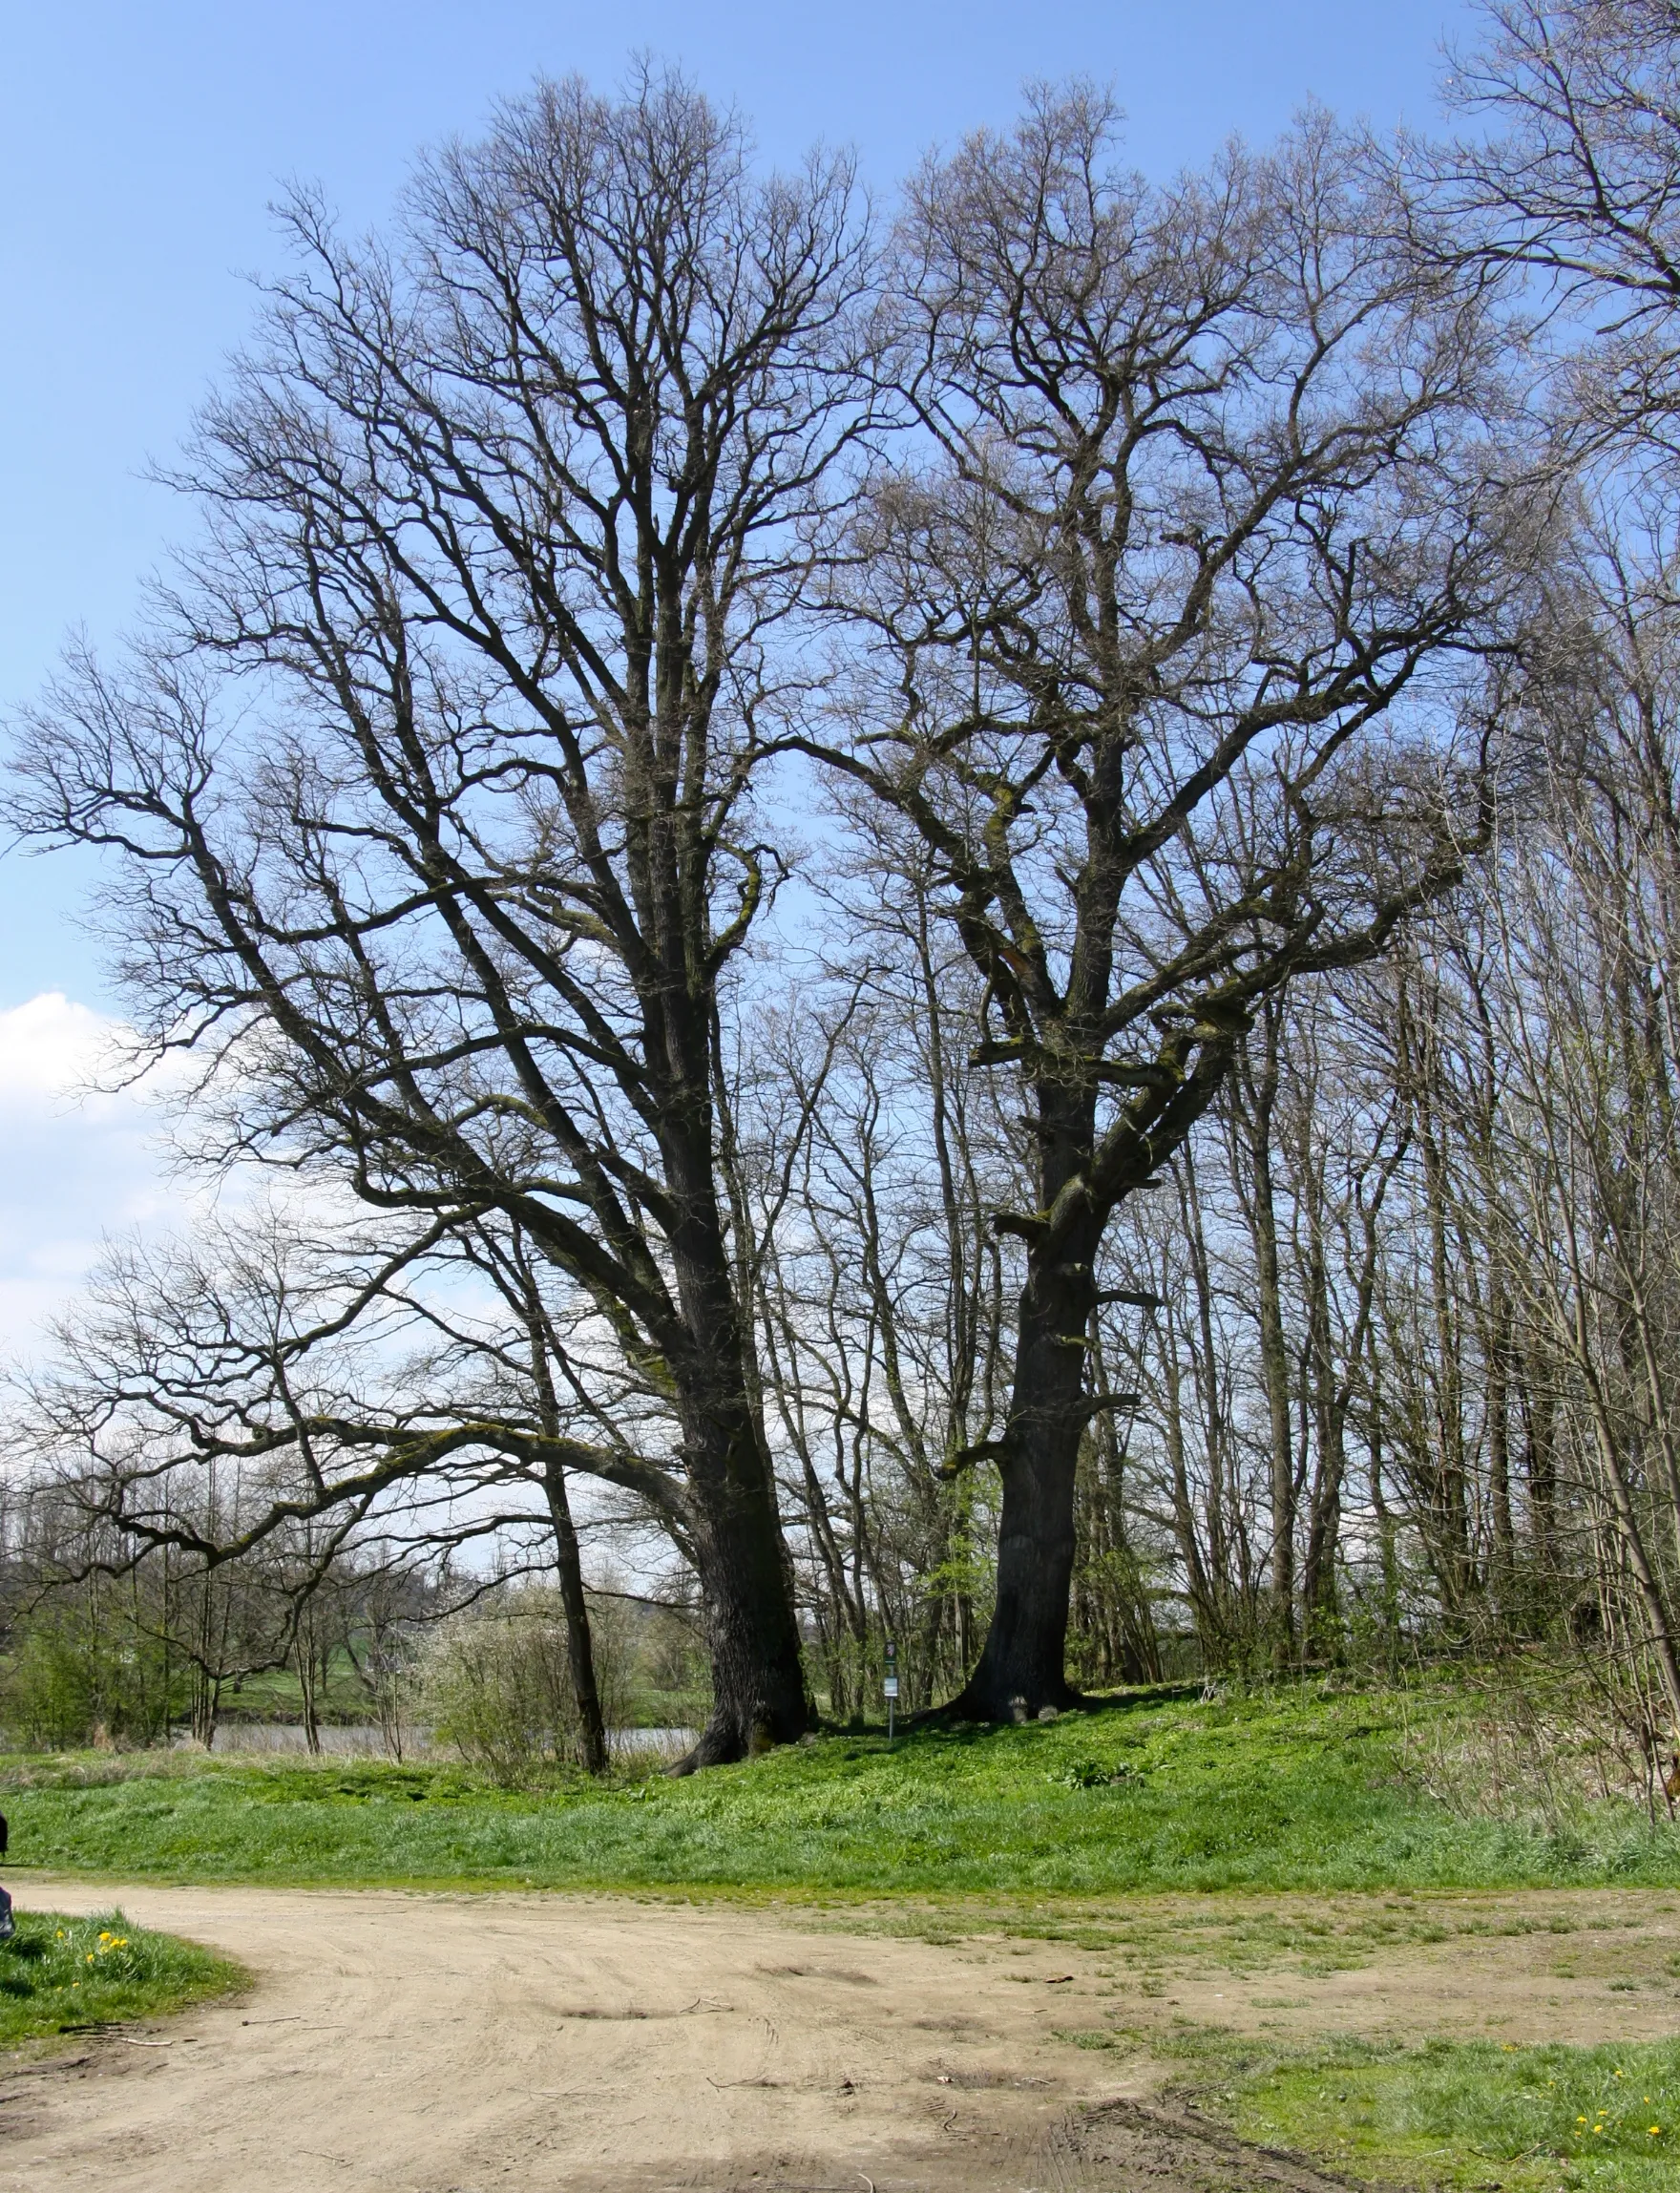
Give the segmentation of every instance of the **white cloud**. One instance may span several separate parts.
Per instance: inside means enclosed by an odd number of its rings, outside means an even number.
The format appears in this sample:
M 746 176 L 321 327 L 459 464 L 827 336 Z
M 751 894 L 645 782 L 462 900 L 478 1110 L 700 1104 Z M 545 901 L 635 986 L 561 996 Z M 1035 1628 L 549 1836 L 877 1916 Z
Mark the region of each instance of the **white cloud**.
M 120 1026 L 60 993 L 49 991 L 11 1010 L 0 1011 L 0 1112 L 48 1099 L 61 1102 L 77 1098 L 83 1086 L 109 1061 Z
M 109 1078 L 124 1030 L 121 1024 L 52 991 L 0 1014 L 0 1354 L 14 1356 L 37 1343 L 45 1320 L 67 1304 L 98 1255 L 105 1237 L 176 1216 L 182 1201 L 179 1183 L 169 1179 L 160 1118 L 142 1091 L 94 1087 Z

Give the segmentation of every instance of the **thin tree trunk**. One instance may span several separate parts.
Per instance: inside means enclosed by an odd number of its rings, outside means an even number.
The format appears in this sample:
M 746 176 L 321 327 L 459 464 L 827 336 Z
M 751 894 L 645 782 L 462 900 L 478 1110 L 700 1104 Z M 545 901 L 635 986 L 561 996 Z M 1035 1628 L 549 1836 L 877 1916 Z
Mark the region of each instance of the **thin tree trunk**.
M 1256 1258 L 1256 1314 L 1270 1432 L 1269 1466 L 1271 1532 L 1270 1589 L 1272 1659 L 1280 1669 L 1292 1665 L 1295 1655 L 1295 1546 L 1297 1493 L 1289 1357 L 1284 1323 L 1272 1168 L 1272 1122 L 1279 1077 L 1280 1004 L 1269 1000 L 1263 1018 L 1264 1043 L 1256 1073 L 1251 1052 L 1245 1052 L 1237 1083 L 1241 1095 L 1231 1113 L 1245 1144 L 1248 1180 L 1244 1201 Z
M 1492 1564 L 1495 1603 L 1503 1618 L 1509 1614 L 1515 1566 L 1515 1535 L 1510 1488 L 1510 1400 L 1511 1342 L 1509 1303 L 1496 1261 L 1490 1283 L 1486 1407 L 1493 1544 Z
M 570 1684 L 578 1722 L 581 1764 L 590 1775 L 605 1775 L 609 1764 L 608 1741 L 598 1692 L 578 1537 L 570 1507 L 563 1470 L 557 1462 L 550 1462 L 544 1470 L 544 1488 L 555 1540 L 556 1563 L 566 1627 Z
M 561 1463 L 551 1456 L 542 1467 L 543 1489 L 554 1537 L 556 1565 L 566 1628 L 569 1679 L 578 1726 L 581 1763 L 592 1776 L 605 1775 L 609 1762 L 608 1744 L 598 1692 L 578 1543 Z M 531 1371 L 542 1430 L 551 1441 L 560 1436 L 560 1415 L 541 1297 L 520 1235 L 515 1231 L 512 1248 L 529 1344 Z
M 315 1684 L 315 1664 L 312 1638 L 308 1633 L 309 1617 L 306 1612 L 299 1626 L 295 1655 L 300 1679 L 301 1698 L 306 1747 L 311 1755 L 320 1756 L 322 1747 Z

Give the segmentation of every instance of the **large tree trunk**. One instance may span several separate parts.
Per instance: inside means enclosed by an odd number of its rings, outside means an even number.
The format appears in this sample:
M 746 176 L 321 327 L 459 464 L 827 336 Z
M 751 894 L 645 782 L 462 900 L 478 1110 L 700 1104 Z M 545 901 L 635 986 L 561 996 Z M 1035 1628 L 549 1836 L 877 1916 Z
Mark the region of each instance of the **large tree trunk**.
M 665 1023 L 669 1055 L 684 1065 L 665 1102 L 662 1141 L 665 1169 L 679 1216 L 670 1233 L 683 1339 L 668 1357 L 685 1458 L 687 1536 L 704 1605 L 713 1686 L 713 1709 L 699 1742 L 675 1771 L 724 1763 L 799 1739 L 809 1725 L 791 1565 L 782 1531 L 775 1479 L 757 1399 L 750 1309 L 727 1243 L 719 1201 L 707 1017 L 672 1006 Z
M 712 1712 L 695 1748 L 672 1771 L 681 1774 L 755 1755 L 778 1743 L 795 1741 L 808 1727 L 809 1712 L 787 1557 L 768 1463 L 746 1420 L 715 1470 L 696 1468 L 691 1495 L 693 1558 L 703 1595 L 713 1684 Z
M 953 1711 L 994 1721 L 1033 1719 L 1046 1708 L 1063 1709 L 1078 1699 L 1066 1678 L 1064 1654 L 1076 1541 L 1075 1492 L 1081 1440 L 1091 1412 L 1084 1373 L 1085 1339 L 1096 1299 L 1087 1243 L 1060 1244 L 1054 1264 L 1029 1254 L 1027 1280 L 1021 1297 L 1011 1412 L 998 1455 L 1002 1485 L 995 1608 L 982 1655 Z

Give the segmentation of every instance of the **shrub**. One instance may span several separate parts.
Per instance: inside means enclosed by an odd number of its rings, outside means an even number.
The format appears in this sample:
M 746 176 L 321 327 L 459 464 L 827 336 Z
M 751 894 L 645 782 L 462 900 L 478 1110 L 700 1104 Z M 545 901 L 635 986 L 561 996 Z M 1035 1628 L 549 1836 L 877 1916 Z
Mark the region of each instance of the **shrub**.
M 452 1744 L 471 1762 L 504 1780 L 515 1781 L 536 1764 L 580 1764 L 581 1734 L 571 1680 L 565 1620 L 556 1591 L 526 1585 L 443 1624 L 430 1641 L 421 1668 L 422 1698 L 436 1741 Z M 611 1603 L 596 1602 L 590 1613 L 597 1683 L 609 1728 L 622 1719 L 628 1658 L 622 1627 Z
M 105 1740 L 148 1743 L 161 1736 L 166 1717 L 165 1668 L 161 1644 L 131 1625 L 98 1620 L 77 1604 L 62 1601 L 40 1608 L 22 1628 L 0 1677 L 0 1718 L 13 1741 L 32 1749 L 69 1749 Z

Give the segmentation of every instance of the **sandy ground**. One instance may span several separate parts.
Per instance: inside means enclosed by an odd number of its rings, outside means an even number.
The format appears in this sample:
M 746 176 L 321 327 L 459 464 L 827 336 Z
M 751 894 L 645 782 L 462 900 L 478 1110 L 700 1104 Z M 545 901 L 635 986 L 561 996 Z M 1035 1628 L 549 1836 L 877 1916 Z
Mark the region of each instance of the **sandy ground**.
M 1242 2148 L 1172 2103 L 1147 2038 L 1191 2022 L 1250 2030 L 1492 2033 L 1510 2039 L 1659 2035 L 1680 2027 L 1680 1915 L 1673 1897 L 1595 1896 L 1370 1901 L 1365 1925 L 1400 1932 L 1361 1955 L 1265 1949 L 1266 1929 L 1305 1907 L 1210 1900 L 1089 1912 L 1064 1940 L 1021 1942 L 980 1930 L 943 1942 L 867 1931 L 872 1917 L 603 1897 L 417 1895 L 45 1883 L 20 1885 L 20 1904 L 87 1911 L 119 1904 L 133 1920 L 189 1935 L 242 1959 L 256 1980 L 245 1998 L 12 2065 L 0 2077 L 0 2193 L 94 2186 L 117 2193 L 462 2193 L 750 2188 L 752 2193 L 956 2193 L 980 2188 L 1216 2193 L 1271 2186 L 1319 2193 L 1331 2182 L 1286 2160 Z M 1065 2036 L 1113 2029 L 1129 2036 L 1120 2049 L 1091 2049 Z M 1233 1958 L 1233 1913 L 1253 1939 Z

